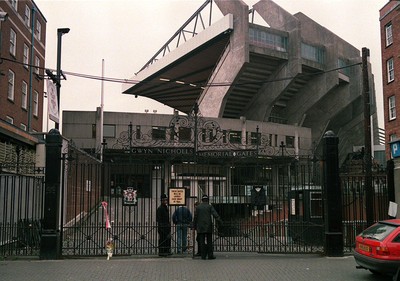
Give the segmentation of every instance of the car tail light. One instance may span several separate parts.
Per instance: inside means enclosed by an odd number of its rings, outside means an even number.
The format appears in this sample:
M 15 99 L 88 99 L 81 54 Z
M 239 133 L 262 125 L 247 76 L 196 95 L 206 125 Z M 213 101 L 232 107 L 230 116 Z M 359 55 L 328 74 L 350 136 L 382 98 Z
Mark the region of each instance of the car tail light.
M 383 256 L 387 256 L 391 253 L 389 253 L 389 249 L 386 247 L 377 247 L 376 249 L 376 253 L 379 255 Z

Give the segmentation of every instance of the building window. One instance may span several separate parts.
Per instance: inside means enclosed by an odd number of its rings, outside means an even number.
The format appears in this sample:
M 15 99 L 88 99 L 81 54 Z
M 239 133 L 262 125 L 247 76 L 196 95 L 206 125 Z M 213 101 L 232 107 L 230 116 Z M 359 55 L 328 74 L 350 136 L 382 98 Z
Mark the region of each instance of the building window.
M 388 46 L 392 44 L 393 42 L 392 28 L 392 24 L 390 23 L 385 26 L 386 40 L 386 46 Z
M 389 137 L 389 142 L 392 142 L 397 140 L 398 139 L 396 134 L 390 134 Z
M 339 72 L 346 75 L 346 76 L 350 76 L 350 67 L 349 69 L 348 64 L 344 59 L 340 58 L 338 60 L 338 64 Z
M 390 58 L 387 62 L 387 71 L 388 79 L 388 83 L 393 81 L 394 79 L 394 65 L 393 58 Z
M 141 126 L 140 125 L 136 125 L 136 131 L 135 136 L 136 134 L 136 139 L 139 139 L 137 140 L 141 139 Z
M 164 127 L 152 127 L 152 139 L 155 140 L 165 140 L 166 138 L 166 128 Z
M 34 91 L 33 96 L 33 115 L 37 117 L 38 115 L 38 109 L 39 95 L 37 91 Z
M 191 138 L 191 130 L 190 128 L 180 127 L 179 128 L 179 142 L 190 142 Z
M 23 131 L 27 131 L 27 126 L 25 124 L 22 123 L 21 122 L 20 127 Z
M 322 218 L 322 212 L 323 210 L 322 205 L 323 207 L 322 193 L 320 192 L 310 192 L 310 217 L 313 218 Z
M 40 73 L 39 74 L 40 66 L 40 61 L 39 57 L 36 56 L 35 59 L 35 68 L 36 66 L 35 70 L 35 72 L 38 76 Z
M 31 11 L 28 5 L 26 5 L 25 8 L 24 21 L 26 25 L 27 26 L 29 27 L 30 25 Z
M 237 144 L 241 144 L 241 131 L 230 131 L 229 134 L 229 139 L 230 143 Z
M 221 196 L 223 194 L 222 190 L 221 181 L 219 180 L 213 180 L 213 196 Z
M 110 125 L 104 124 L 103 127 L 103 137 L 111 138 L 115 138 L 116 134 L 116 126 L 114 125 Z
M 92 124 L 92 138 L 96 138 L 96 124 Z
M 325 53 L 324 49 L 314 46 L 303 43 L 301 43 L 301 54 L 302 58 L 303 58 L 314 61 L 318 63 L 324 64 L 325 62 Z
M 16 53 L 16 36 L 17 36 L 15 31 L 12 28 L 10 31 L 10 46 L 9 50 L 11 55 L 15 57 Z
M 10 124 L 14 124 L 14 119 L 12 117 L 8 116 L 6 116 L 6 122 Z
M 27 109 L 27 94 L 28 86 L 26 82 L 24 80 L 22 83 L 22 89 L 21 106 L 23 109 Z
M 14 99 L 14 89 L 15 79 L 15 75 L 13 71 L 9 70 L 8 77 L 8 99 L 13 101 Z
M 11 4 L 15 11 L 16 10 L 17 12 L 17 6 L 18 0 L 9 0 Z
M 294 147 L 295 143 L 295 137 L 291 136 L 286 136 L 285 141 L 286 139 L 286 148 L 294 148 L 295 146 Z
M 261 143 L 261 133 L 253 132 L 251 132 L 251 145 L 260 145 Z
M 36 26 L 35 35 L 39 42 L 40 40 L 41 42 L 41 35 L 42 31 L 41 31 L 42 29 L 41 24 L 39 20 L 36 21 Z
M 25 68 L 28 68 L 29 62 L 29 47 L 25 44 L 24 43 L 23 59 L 23 63 Z
M 389 115 L 389 120 L 393 120 L 396 119 L 396 109 L 395 100 L 395 96 L 393 95 L 394 96 L 390 96 L 388 100 L 388 105 L 389 109 L 388 107 Z

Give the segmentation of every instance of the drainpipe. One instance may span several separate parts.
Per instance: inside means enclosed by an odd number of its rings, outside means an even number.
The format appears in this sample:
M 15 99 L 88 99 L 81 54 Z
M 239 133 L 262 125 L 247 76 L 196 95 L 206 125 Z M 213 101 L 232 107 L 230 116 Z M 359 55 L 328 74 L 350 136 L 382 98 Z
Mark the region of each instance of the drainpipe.
M 29 90 L 28 105 L 29 103 L 28 110 L 28 132 L 32 131 L 32 102 L 33 104 L 32 95 L 33 87 L 32 83 L 33 71 L 32 67 L 34 62 L 33 63 L 34 53 L 34 46 L 35 26 L 35 11 L 36 13 L 35 7 L 32 7 L 31 12 L 32 10 L 31 25 L 31 42 L 29 70 Z

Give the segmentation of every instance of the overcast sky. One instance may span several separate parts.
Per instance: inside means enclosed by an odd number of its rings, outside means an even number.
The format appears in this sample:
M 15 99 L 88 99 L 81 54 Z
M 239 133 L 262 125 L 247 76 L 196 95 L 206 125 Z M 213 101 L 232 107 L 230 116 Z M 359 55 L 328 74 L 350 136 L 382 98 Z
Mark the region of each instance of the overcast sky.
M 47 21 L 46 48 L 46 68 L 56 69 L 57 43 L 57 28 L 70 28 L 70 32 L 62 37 L 62 54 L 61 67 L 64 72 L 71 72 L 98 76 L 102 76 L 102 60 L 104 59 L 104 76 L 117 79 L 131 78 L 161 47 L 205 1 L 201 0 L 34 0 Z M 375 88 L 377 93 L 379 117 L 379 125 L 383 128 L 382 90 L 379 18 L 379 11 L 389 0 L 276 0 L 273 1 L 292 14 L 301 12 L 359 49 L 366 47 L 371 51 L 370 59 L 375 77 Z M 62 81 L 61 94 L 61 110 L 80 110 L 93 111 L 101 104 L 101 81 L 67 75 L 67 81 Z M 121 94 L 121 83 L 104 82 L 104 111 L 134 112 L 157 111 L 157 113 L 173 113 L 169 107 L 144 98 Z M 243 0 L 250 7 L 258 1 L 254 0 Z M 43 130 L 47 130 L 46 120 Z M 50 122 L 49 129 L 55 126 Z M 218 10 L 215 4 L 213 10 Z

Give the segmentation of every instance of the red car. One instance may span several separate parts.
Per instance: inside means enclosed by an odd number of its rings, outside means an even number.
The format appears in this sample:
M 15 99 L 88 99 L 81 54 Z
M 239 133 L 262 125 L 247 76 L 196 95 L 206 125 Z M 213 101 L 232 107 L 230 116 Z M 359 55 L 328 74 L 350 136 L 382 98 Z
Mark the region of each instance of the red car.
M 358 268 L 364 268 L 369 270 L 373 273 L 382 273 L 395 274 L 400 266 L 400 219 L 392 219 L 390 220 L 381 221 L 373 225 L 362 232 L 356 237 L 356 244 L 354 254 L 355 261 L 359 265 Z

